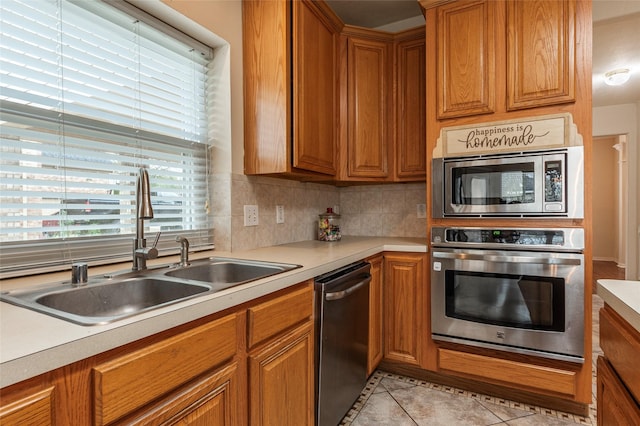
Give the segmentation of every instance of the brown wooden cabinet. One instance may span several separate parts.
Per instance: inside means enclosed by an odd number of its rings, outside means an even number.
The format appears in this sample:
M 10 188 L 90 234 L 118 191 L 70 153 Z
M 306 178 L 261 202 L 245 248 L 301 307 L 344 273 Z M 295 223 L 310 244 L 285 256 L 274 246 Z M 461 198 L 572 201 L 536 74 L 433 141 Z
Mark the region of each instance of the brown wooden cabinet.
M 235 314 L 228 316 L 111 360 L 93 367 L 94 425 L 111 424 L 157 400 L 162 398 L 162 407 L 173 406 L 176 413 L 182 413 L 185 408 L 193 404 L 192 392 L 174 394 L 173 392 L 189 381 L 233 358 L 238 346 L 236 333 L 238 320 Z M 235 405 L 238 395 L 227 394 L 231 400 L 230 404 Z M 156 417 L 144 412 L 141 417 L 149 421 Z M 150 412 L 154 412 L 158 409 L 154 407 Z M 164 410 L 160 410 L 164 416 Z
M 426 134 L 425 43 L 424 28 L 418 28 L 395 34 L 346 25 L 342 33 L 340 86 L 341 94 L 339 149 L 340 172 L 337 179 L 342 182 L 375 182 L 422 181 L 426 174 Z
M 383 308 L 384 316 L 384 359 L 390 361 L 396 361 L 404 364 L 420 366 L 422 362 L 424 347 L 427 332 L 426 325 L 426 317 L 429 313 L 426 276 L 426 255 L 422 253 L 384 253 L 384 264 Z
M 313 312 L 313 302 L 312 283 L 278 298 L 249 309 L 248 314 L 248 344 L 251 349 L 248 356 L 250 421 L 250 425 L 312 425 L 314 421 L 315 400 L 314 337 L 312 316 Z
M 512 110 L 572 102 L 575 102 L 575 51 L 576 47 L 575 10 L 575 0 L 536 0 L 534 1 L 508 1 L 507 6 L 506 26 L 507 35 L 507 109 Z
M 630 394 L 609 362 L 603 356 L 598 357 L 597 372 L 597 424 L 600 426 L 615 425 L 620 426 L 635 426 L 640 424 L 640 407 Z
M 324 1 L 299 0 L 243 1 L 243 44 L 245 137 L 244 146 L 245 174 L 263 174 L 309 180 L 347 182 L 366 182 L 419 181 L 424 179 L 426 170 L 425 97 L 425 47 L 424 28 L 409 30 L 397 34 L 344 25 Z
M 437 102 L 439 119 L 490 113 L 495 111 L 496 94 L 495 67 L 496 41 L 495 36 L 495 2 L 481 0 L 470 2 L 454 2 L 437 8 L 437 52 L 436 57 L 437 69 L 432 70 L 437 74 Z
M 404 32 L 396 35 L 395 55 L 396 59 L 396 82 L 395 111 L 396 117 L 395 124 L 395 181 L 424 181 L 426 174 L 426 52 L 424 27 Z
M 0 406 L 0 423 L 4 426 L 39 425 L 45 426 L 58 424 L 54 420 L 53 410 L 54 398 L 54 387 L 50 387 L 45 389 L 33 392 L 9 404 Z M 4 394 L 2 399 L 6 399 Z
M 599 311 L 600 319 L 600 345 L 605 355 L 598 358 L 597 373 L 597 418 L 599 426 L 614 425 L 640 425 L 640 371 L 637 366 L 636 358 L 640 352 L 640 333 L 635 329 L 607 304 Z
M 371 280 L 369 288 L 369 330 L 367 374 L 372 374 L 382 359 L 383 355 L 383 304 L 382 300 L 383 286 L 383 255 L 378 255 L 367 259 L 371 266 Z
M 344 158 L 346 169 L 339 180 L 370 178 L 385 179 L 390 176 L 389 159 L 392 154 L 391 134 L 392 126 L 391 118 L 392 94 L 392 39 L 384 33 L 358 28 L 349 28 L 346 38 L 347 50 L 346 61 L 347 77 L 346 81 L 347 99 L 347 109 L 346 120 L 347 136 L 346 141 L 341 141 L 346 147 L 346 154 Z
M 294 176 L 315 176 L 321 179 L 331 178 L 336 174 L 337 150 L 336 146 L 337 108 L 336 76 L 337 72 L 337 38 L 342 25 L 339 19 L 324 2 L 276 0 L 272 1 L 243 1 L 243 22 L 245 149 L 245 174 L 280 174 Z
M 314 394 L 314 378 L 313 325 L 310 321 L 286 334 L 251 352 L 249 356 L 249 389 L 250 425 L 279 425 L 286 426 L 309 425 L 314 424 L 314 409 L 315 405 Z
M 444 119 L 508 111 L 575 102 L 576 68 L 576 35 L 575 0 L 554 0 L 508 1 L 478 0 L 453 2 L 436 7 L 437 63 L 432 69 L 436 74 L 437 83 L 437 119 Z M 423 4 L 434 3 L 428 0 L 423 0 Z M 506 79 L 506 85 L 500 83 Z
M 170 398 L 156 404 L 139 415 L 127 420 L 126 423 L 130 425 L 179 425 L 202 426 L 226 426 L 242 424 L 238 415 L 238 401 L 239 371 L 238 366 L 235 362 L 182 389 Z

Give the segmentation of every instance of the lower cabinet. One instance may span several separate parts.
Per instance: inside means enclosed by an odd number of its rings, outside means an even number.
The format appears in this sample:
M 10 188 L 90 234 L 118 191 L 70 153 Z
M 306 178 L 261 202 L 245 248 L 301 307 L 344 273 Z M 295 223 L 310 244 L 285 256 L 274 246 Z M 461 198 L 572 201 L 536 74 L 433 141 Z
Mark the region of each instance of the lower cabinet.
M 426 268 L 426 253 L 397 253 L 385 253 L 384 260 L 383 308 L 384 322 L 384 359 L 410 365 L 421 366 L 425 338 L 427 331 L 428 299 L 427 295 L 428 287 L 425 274 Z
M 281 426 L 313 425 L 314 419 L 314 377 L 313 324 L 309 322 L 249 353 L 249 385 L 250 425 Z
M 618 425 L 640 425 L 640 370 L 637 365 L 637 357 L 640 352 L 640 332 L 633 327 L 613 309 L 606 304 L 599 312 L 600 324 L 600 345 L 605 355 L 598 358 L 597 371 L 597 418 L 599 426 Z
M 249 425 L 293 426 L 314 424 L 315 404 L 314 394 L 315 390 L 313 307 L 313 288 L 311 280 L 307 285 L 277 298 L 248 309 L 247 323 L 248 327 Z
M 640 424 L 640 407 L 631 395 L 620 379 L 611 365 L 604 357 L 599 356 L 597 366 L 597 424 L 600 426 L 615 425 L 622 426 L 634 426 Z

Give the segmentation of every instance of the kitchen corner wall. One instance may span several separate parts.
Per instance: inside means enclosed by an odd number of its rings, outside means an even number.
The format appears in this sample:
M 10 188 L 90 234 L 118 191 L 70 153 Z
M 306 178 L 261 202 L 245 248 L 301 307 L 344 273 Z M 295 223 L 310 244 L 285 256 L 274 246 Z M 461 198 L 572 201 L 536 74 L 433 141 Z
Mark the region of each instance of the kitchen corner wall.
M 353 236 L 389 236 L 426 237 L 426 219 L 417 217 L 416 204 L 425 204 L 426 191 L 425 184 L 401 184 L 356 186 L 341 188 L 330 185 L 307 183 L 275 178 L 234 174 L 217 174 L 212 176 L 212 210 L 216 248 L 225 251 L 237 251 L 312 239 L 316 238 L 318 215 L 326 211 L 327 207 L 340 206 L 342 234 Z M 244 205 L 257 205 L 259 209 L 259 226 L 244 227 Z M 276 224 L 276 205 L 284 206 L 284 224 Z

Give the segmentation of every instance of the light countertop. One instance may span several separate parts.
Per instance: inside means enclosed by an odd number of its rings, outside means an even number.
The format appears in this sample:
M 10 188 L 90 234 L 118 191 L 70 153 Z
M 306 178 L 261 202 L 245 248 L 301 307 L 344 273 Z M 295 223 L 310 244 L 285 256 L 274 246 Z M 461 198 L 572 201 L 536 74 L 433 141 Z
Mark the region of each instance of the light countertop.
M 640 281 L 620 280 L 614 280 L 602 279 L 597 281 L 597 294 L 610 306 L 640 333 Z
M 193 259 L 214 256 L 299 264 L 304 267 L 205 296 L 199 297 L 114 322 L 106 325 L 82 326 L 0 301 L 0 388 L 16 383 L 46 372 L 171 328 L 249 301 L 296 284 L 362 259 L 386 251 L 427 252 L 427 240 L 418 238 L 345 237 L 339 242 L 306 241 L 239 252 L 224 252 L 216 251 L 191 255 Z M 41 276 L 26 280 L 8 280 L 0 283 L 0 290 L 4 291 L 25 286 L 25 281 L 31 285 L 60 282 L 68 276 L 67 272 L 48 275 L 50 282 Z M 89 269 L 89 278 L 95 274 L 104 274 L 106 267 Z M 153 264 L 173 263 L 165 258 L 156 260 Z M 128 265 L 119 265 L 115 269 L 123 269 Z

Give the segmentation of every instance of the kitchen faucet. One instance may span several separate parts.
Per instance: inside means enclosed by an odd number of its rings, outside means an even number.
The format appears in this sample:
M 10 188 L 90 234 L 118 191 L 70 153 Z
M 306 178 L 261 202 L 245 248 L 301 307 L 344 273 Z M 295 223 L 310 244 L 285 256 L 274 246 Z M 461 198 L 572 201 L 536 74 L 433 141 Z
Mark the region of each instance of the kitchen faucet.
M 151 248 L 146 248 L 146 240 L 144 236 L 144 219 L 152 219 L 154 215 L 151 203 L 151 198 L 149 178 L 146 168 L 142 167 L 139 170 L 139 175 L 136 182 L 136 237 L 133 242 L 133 270 L 138 271 L 146 269 L 146 260 L 155 258 L 159 255 L 156 248 L 160 235 L 160 231 L 156 236 L 155 240 Z

